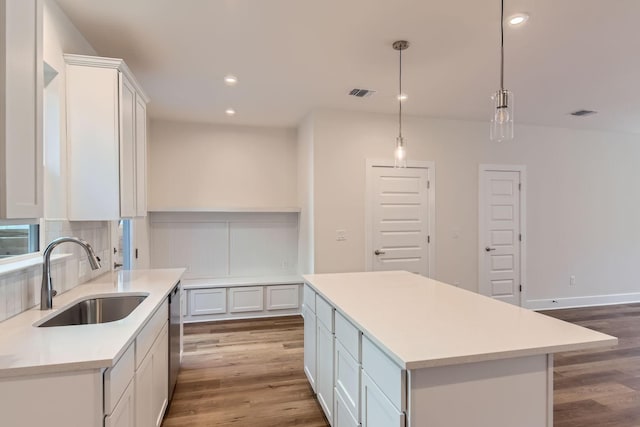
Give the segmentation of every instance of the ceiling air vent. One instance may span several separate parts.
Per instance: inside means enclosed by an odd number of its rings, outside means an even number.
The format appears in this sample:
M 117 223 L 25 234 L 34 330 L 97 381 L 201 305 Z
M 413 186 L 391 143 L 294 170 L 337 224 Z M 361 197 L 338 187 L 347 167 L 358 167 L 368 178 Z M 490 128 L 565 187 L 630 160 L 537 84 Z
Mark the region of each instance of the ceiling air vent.
M 376 92 L 375 90 L 359 89 L 355 88 L 349 92 L 349 95 L 361 98 L 368 97 L 372 95 Z
M 592 116 L 591 115 L 597 114 L 597 112 L 592 110 L 586 110 L 582 109 L 584 110 L 579 110 L 569 113 L 573 116 L 580 117 Z

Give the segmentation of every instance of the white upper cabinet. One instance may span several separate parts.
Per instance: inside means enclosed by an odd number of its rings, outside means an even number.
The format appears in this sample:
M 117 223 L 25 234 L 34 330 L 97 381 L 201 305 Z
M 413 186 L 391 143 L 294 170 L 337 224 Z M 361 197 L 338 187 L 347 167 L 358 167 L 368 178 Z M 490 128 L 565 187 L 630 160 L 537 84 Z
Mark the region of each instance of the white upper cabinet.
M 0 0 L 0 219 L 35 219 L 43 216 L 42 108 L 43 100 L 42 19 L 42 0 Z
M 146 215 L 146 105 L 148 99 L 123 60 L 77 55 L 65 55 L 67 96 L 68 174 L 68 216 L 70 220 L 112 220 Z

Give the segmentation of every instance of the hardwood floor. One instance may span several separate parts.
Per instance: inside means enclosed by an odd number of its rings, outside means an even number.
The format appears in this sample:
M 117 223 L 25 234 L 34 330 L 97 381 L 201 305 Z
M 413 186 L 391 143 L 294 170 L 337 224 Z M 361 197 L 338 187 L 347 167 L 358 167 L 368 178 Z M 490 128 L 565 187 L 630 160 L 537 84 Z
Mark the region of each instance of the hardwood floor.
M 623 305 L 549 311 L 545 314 L 618 337 L 620 342 L 617 348 L 592 351 L 571 352 L 556 354 L 554 362 L 554 427 L 640 427 L 640 303 Z
M 163 423 L 163 427 L 184 426 L 257 426 L 261 427 L 294 426 L 323 427 L 328 425 L 303 372 L 303 321 L 300 316 L 248 321 L 231 321 L 185 325 L 184 356 L 172 403 Z
M 300 317 L 196 324 L 185 325 L 185 353 L 173 401 L 162 426 L 257 426 L 264 427 L 291 426 L 324 427 L 328 425 L 303 373 L 303 323 Z M 545 314 L 619 337 L 620 345 L 614 349 L 564 353 L 555 356 L 555 382 L 554 427 L 640 427 L 640 303 L 614 306 L 550 311 Z

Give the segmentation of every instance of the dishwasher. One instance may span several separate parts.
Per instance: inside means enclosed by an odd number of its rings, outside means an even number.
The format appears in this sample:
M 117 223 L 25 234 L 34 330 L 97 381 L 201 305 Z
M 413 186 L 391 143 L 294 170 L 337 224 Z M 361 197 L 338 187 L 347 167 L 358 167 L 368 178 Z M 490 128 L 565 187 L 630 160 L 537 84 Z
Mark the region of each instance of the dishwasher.
M 173 289 L 169 294 L 169 341 L 169 370 L 168 375 L 169 379 L 168 386 L 168 392 L 169 402 L 171 401 L 180 367 L 180 333 L 181 311 L 181 290 L 180 281 Z

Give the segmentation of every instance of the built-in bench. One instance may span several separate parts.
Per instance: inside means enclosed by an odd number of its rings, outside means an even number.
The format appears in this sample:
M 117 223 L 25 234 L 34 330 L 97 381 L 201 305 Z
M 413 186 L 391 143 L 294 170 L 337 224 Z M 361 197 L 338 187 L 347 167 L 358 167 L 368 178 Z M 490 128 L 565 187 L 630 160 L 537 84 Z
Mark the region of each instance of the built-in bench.
M 184 322 L 198 322 L 218 320 L 239 319 L 282 316 L 299 314 L 301 310 L 302 296 L 302 278 L 298 276 L 264 276 L 262 277 L 245 277 L 210 279 L 195 279 L 182 281 L 183 289 L 186 294 L 184 311 L 185 315 Z

